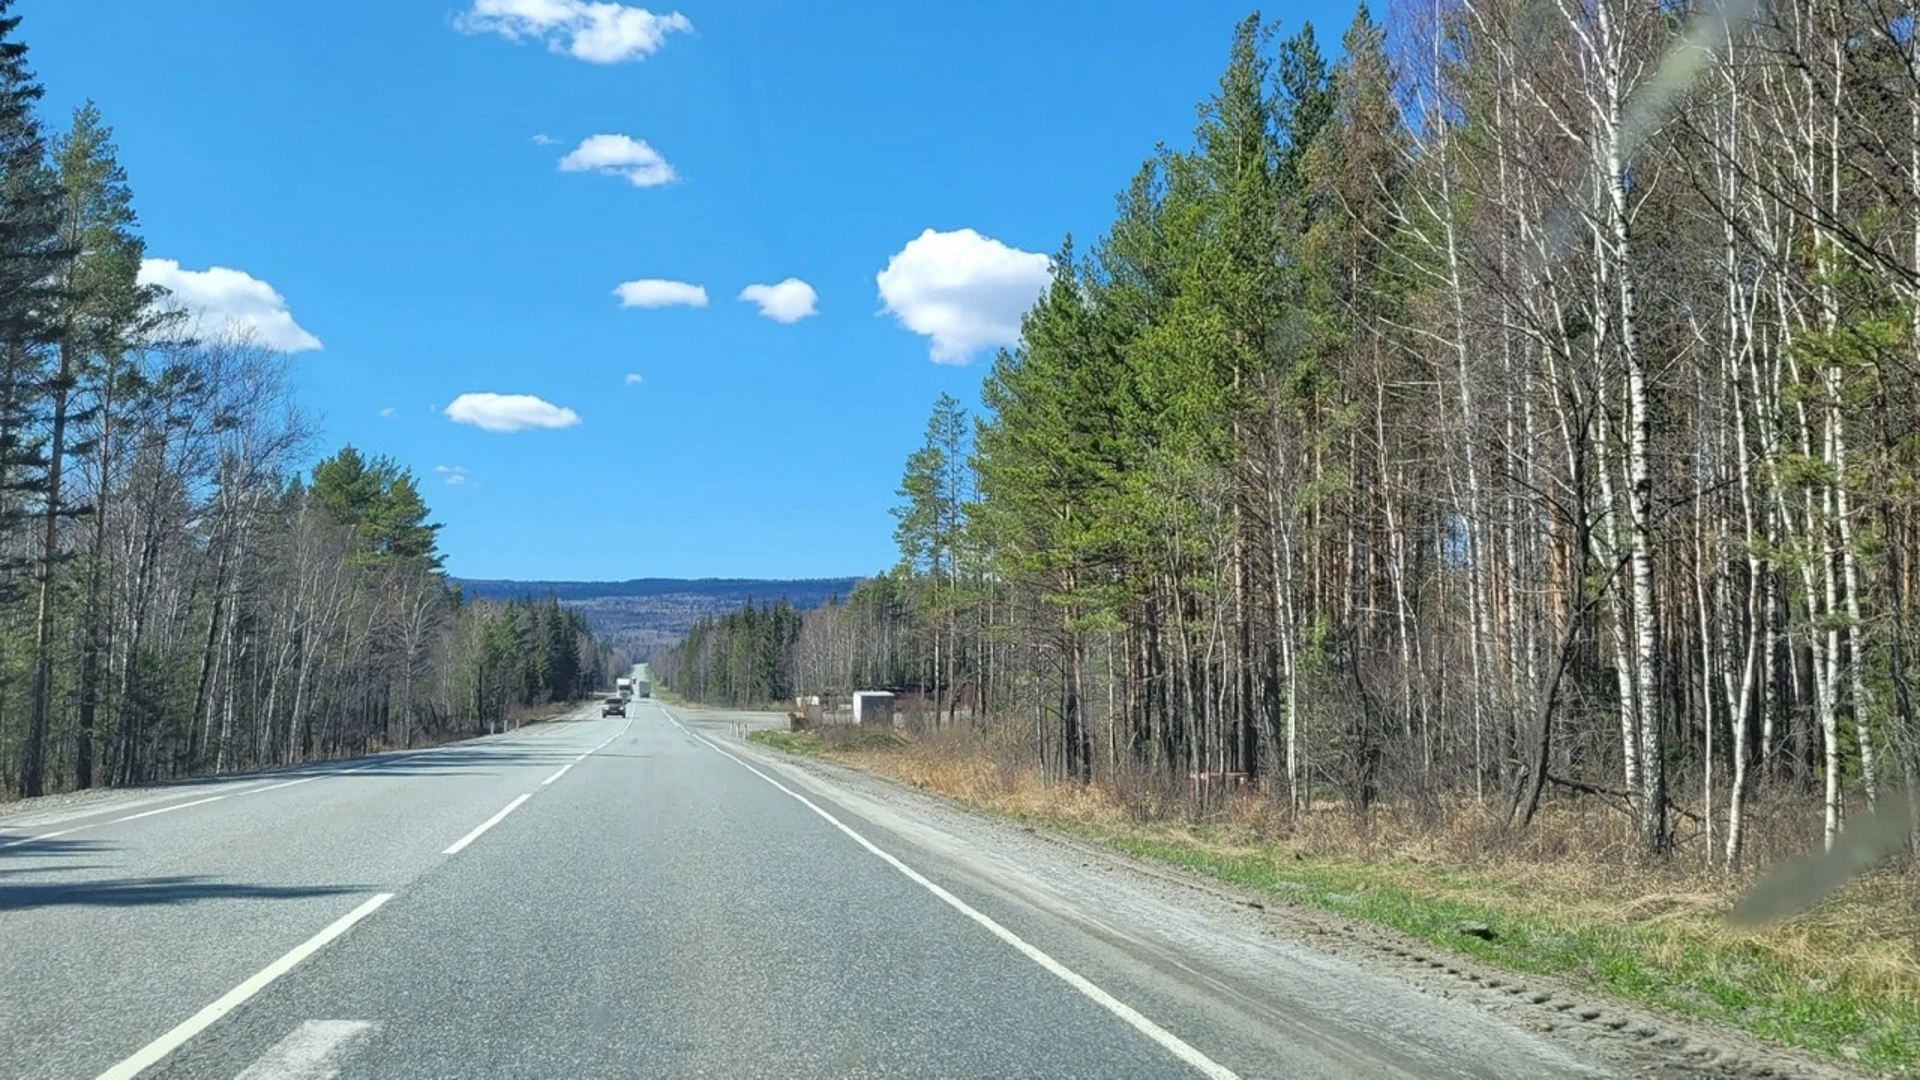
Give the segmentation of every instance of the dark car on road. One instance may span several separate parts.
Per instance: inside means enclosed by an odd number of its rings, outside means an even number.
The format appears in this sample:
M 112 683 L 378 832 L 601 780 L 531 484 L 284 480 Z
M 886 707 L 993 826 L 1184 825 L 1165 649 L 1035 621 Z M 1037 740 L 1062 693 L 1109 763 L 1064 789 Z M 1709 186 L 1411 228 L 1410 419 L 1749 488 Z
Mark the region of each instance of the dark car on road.
M 606 698 L 603 704 L 602 713 L 603 717 L 626 715 L 626 703 L 624 698 L 615 696 Z

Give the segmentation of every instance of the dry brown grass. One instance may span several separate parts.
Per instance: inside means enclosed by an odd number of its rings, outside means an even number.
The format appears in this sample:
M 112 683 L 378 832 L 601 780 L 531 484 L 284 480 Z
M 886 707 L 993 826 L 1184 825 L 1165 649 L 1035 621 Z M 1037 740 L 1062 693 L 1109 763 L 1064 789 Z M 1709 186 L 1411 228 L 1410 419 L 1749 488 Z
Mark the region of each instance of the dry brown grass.
M 534 705 L 510 704 L 507 713 L 507 726 L 511 728 L 552 719 L 567 714 L 579 706 L 581 702 L 551 702 Z
M 1020 759 L 1015 746 L 1002 737 L 976 735 L 965 730 L 943 729 L 919 734 L 903 733 L 897 746 L 889 749 L 835 752 L 835 757 L 915 787 L 1004 814 L 1087 825 L 1117 824 L 1124 820 L 1124 809 L 1111 788 L 1046 781 Z

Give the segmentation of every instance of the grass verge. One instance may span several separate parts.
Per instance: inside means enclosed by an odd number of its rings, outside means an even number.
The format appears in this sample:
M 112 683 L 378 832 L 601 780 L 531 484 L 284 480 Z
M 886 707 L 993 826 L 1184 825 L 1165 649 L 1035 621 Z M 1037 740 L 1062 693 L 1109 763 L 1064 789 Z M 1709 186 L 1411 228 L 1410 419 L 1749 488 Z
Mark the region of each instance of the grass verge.
M 825 748 L 820 736 L 810 732 L 795 732 L 769 729 L 749 731 L 746 737 L 749 741 L 797 755 L 816 756 L 822 753 Z
M 1859 879 L 1812 912 L 1765 931 L 1730 928 L 1723 916 L 1744 881 L 1678 870 L 1650 870 L 1580 855 L 1510 857 L 1463 846 L 1450 852 L 1342 854 L 1328 838 L 1343 832 L 1338 815 L 1289 835 L 1253 813 L 1205 824 L 1152 819 L 1108 789 L 1041 785 L 984 754 L 929 740 L 837 746 L 831 733 L 763 731 L 748 738 L 791 753 L 829 757 L 1021 822 L 1053 829 L 1139 857 L 1187 869 L 1252 891 L 1382 927 L 1511 971 L 1546 976 L 1661 1013 L 1737 1027 L 1779 1044 L 1807 1049 L 1885 1076 L 1920 1077 L 1920 905 L 1914 875 L 1888 872 Z M 1490 941 L 1461 932 L 1462 922 L 1483 923 L 1495 933 Z
M 1628 901 L 1614 895 L 1570 892 L 1542 880 L 1420 863 L 1365 863 L 1211 840 L 1202 831 L 1142 835 L 1068 824 L 1065 830 L 1136 856 L 1180 866 L 1237 885 L 1393 929 L 1414 938 L 1515 971 L 1549 976 L 1668 1014 L 1731 1025 L 1782 1044 L 1800 1047 L 1896 1076 L 1920 1076 L 1920 982 L 1808 961 L 1800 945 L 1724 928 L 1698 897 L 1651 895 Z M 1461 932 L 1462 922 L 1481 922 L 1496 933 L 1491 941 Z
M 590 702 L 597 701 L 597 698 L 582 698 L 567 702 L 550 702 L 535 706 L 516 706 L 509 710 L 509 723 L 514 727 L 550 722 L 570 714 Z

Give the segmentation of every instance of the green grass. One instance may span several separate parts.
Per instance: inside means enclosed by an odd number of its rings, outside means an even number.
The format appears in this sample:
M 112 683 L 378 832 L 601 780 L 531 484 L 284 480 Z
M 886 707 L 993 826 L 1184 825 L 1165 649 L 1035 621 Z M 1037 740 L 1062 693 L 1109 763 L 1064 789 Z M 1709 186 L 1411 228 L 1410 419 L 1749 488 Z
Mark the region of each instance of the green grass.
M 757 730 L 748 733 L 747 740 L 792 753 L 809 756 L 837 752 L 890 749 L 900 744 L 898 734 L 880 729 L 836 725 L 813 730 L 798 732 L 773 729 Z
M 746 740 L 798 755 L 811 756 L 820 754 L 825 748 L 820 736 L 811 732 L 795 732 L 770 729 L 749 731 Z
M 1217 879 L 1342 916 L 1388 927 L 1413 938 L 1517 972 L 1546 975 L 1664 1013 L 1727 1024 L 1764 1037 L 1899 1076 L 1920 1076 L 1920 988 L 1870 985 L 1866 980 L 1813 979 L 1795 958 L 1756 939 L 1724 931 L 1710 921 L 1607 919 L 1587 907 L 1556 918 L 1540 890 L 1518 890 L 1513 882 L 1422 863 L 1370 863 L 1320 858 L 1298 858 L 1280 848 L 1220 849 L 1200 837 L 1143 837 L 1077 824 L 1066 831 L 1136 856 L 1186 868 Z M 1484 923 L 1497 934 L 1491 942 L 1459 931 L 1463 920 Z

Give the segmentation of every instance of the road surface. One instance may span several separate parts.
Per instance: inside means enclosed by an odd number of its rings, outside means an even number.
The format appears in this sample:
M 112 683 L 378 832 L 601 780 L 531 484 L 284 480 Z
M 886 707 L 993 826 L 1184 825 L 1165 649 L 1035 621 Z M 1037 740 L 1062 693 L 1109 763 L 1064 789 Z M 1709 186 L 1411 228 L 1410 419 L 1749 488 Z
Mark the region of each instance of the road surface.
M 738 722 L 642 701 L 624 718 L 600 718 L 597 705 L 566 720 L 445 748 L 276 774 L 108 795 L 0 817 L 0 1078 L 316 1078 L 881 1077 L 1533 1077 L 1626 1075 L 1621 1058 L 1528 1029 L 1520 1020 L 1201 911 L 1148 880 L 1037 840 L 1022 844 L 917 797 L 839 782 L 738 741 Z

